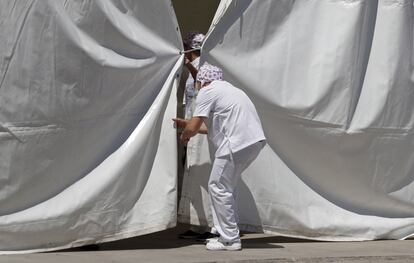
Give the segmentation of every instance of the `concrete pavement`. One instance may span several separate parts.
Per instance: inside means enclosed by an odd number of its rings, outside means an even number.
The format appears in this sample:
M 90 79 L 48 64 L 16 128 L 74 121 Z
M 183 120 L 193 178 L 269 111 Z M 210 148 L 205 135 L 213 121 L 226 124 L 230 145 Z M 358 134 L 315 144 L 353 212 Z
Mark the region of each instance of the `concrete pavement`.
M 187 229 L 181 225 L 176 228 L 148 235 L 99 245 L 99 250 L 73 249 L 55 252 L 21 255 L 0 256 L 0 263 L 60 263 L 87 262 L 96 263 L 123 262 L 127 263 L 148 262 L 241 262 L 245 263 L 250 262 L 301 262 L 310 263 L 345 262 L 360 263 L 373 262 L 377 263 L 388 262 L 397 263 L 395 262 L 414 263 L 414 240 L 394 241 L 346 242 L 314 242 L 305 240 L 272 236 L 264 234 L 246 234 L 242 237 L 244 250 L 231 252 L 225 251 L 213 252 L 205 250 L 204 244 L 195 241 L 178 239 L 177 235 Z

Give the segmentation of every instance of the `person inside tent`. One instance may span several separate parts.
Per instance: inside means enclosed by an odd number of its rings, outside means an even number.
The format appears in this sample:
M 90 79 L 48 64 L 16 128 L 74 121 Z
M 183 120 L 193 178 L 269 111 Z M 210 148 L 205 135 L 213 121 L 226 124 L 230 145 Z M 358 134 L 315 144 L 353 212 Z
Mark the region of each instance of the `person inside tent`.
M 184 93 L 185 119 L 191 119 L 193 114 L 194 107 L 194 103 L 196 96 L 195 81 L 198 70 L 199 63 L 200 59 L 200 50 L 202 45 L 205 38 L 204 34 L 198 32 L 191 31 L 187 35 L 183 42 L 184 48 L 186 52 L 185 55 L 185 61 L 184 63 L 189 72 L 189 75 L 186 81 Z M 207 229 L 203 227 L 198 227 L 192 226 L 189 230 L 184 232 L 179 235 L 179 238 L 186 239 L 195 239 L 199 241 L 204 241 L 209 238 L 218 237 L 217 231 L 213 228 L 211 229 Z
M 189 75 L 186 81 L 184 93 L 185 117 L 187 119 L 191 119 L 194 106 L 194 102 L 196 93 L 195 85 L 194 87 L 196 76 L 198 71 L 198 67 L 200 58 L 200 50 L 205 37 L 202 33 L 194 32 L 188 32 L 187 36 L 183 42 L 185 51 L 186 51 L 185 56 L 185 61 L 184 63 L 190 74 Z
M 234 196 L 235 191 L 242 172 L 254 161 L 266 143 L 265 137 L 260 120 L 254 105 L 247 95 L 242 91 L 223 79 L 223 71 L 218 67 L 205 63 L 199 70 L 196 80 L 199 88 L 194 113 L 191 120 L 177 118 L 173 119 L 177 127 L 183 128 L 180 138 L 181 143 L 186 143 L 198 133 L 208 134 L 209 141 L 213 144 L 216 151 L 208 184 L 208 188 L 211 200 L 214 225 L 221 237 L 209 239 L 206 245 L 207 250 L 238 250 L 242 249 L 238 223 L 237 207 Z

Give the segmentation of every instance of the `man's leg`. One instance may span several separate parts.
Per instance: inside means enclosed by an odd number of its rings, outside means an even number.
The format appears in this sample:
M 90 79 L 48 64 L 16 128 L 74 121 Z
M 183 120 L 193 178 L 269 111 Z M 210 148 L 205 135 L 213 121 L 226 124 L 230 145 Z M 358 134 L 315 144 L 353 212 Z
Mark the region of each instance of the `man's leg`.
M 208 186 L 211 200 L 214 225 L 220 235 L 222 240 L 229 242 L 239 241 L 239 231 L 236 220 L 235 211 L 235 201 L 233 196 L 233 192 L 237 184 L 239 177 L 235 174 L 234 164 L 230 156 L 223 157 L 217 158 L 214 161 L 210 177 Z
M 214 224 L 220 235 L 220 240 L 229 244 L 229 247 L 225 247 L 221 246 L 223 249 L 234 250 L 242 249 L 241 248 L 238 224 L 237 206 L 234 195 L 237 185 L 241 177 L 241 173 L 254 161 L 264 146 L 264 142 L 259 142 L 250 146 L 231 155 L 225 156 L 214 160 L 213 166 L 209 182 L 209 189 L 212 206 L 212 212 Z M 210 248 L 207 244 L 207 249 L 211 249 L 220 248 L 220 244 L 216 246 L 210 244 Z M 238 246 L 233 246 L 236 242 Z
M 233 154 L 233 157 L 235 165 L 236 172 L 241 174 L 243 171 L 247 169 L 250 165 L 257 157 L 265 145 L 265 141 L 259 141 Z
M 235 174 L 239 174 L 239 179 L 237 185 L 236 185 L 234 190 L 233 195 L 235 202 L 235 214 L 237 225 L 240 221 L 239 217 L 237 201 L 237 188 L 240 181 L 242 172 L 244 172 L 257 157 L 260 152 L 264 146 L 266 144 L 263 142 L 258 142 L 254 144 L 233 154 L 233 160 L 235 168 Z

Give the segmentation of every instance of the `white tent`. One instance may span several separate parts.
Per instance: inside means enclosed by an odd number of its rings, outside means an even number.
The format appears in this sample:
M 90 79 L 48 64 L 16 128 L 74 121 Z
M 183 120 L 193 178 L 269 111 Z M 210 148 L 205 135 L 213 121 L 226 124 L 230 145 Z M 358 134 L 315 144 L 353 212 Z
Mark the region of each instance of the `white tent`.
M 414 100 L 414 75 L 413 30 L 414 20 L 413 1 L 264 1 L 239 0 L 222 2 L 209 35 L 203 48 L 204 59 L 223 68 L 226 79 L 242 89 L 252 98 L 260 114 L 269 144 L 243 176 L 239 194 L 241 224 L 244 229 L 259 229 L 276 234 L 323 240 L 402 239 L 414 233 L 414 158 L 413 154 Z M 206 185 L 210 160 L 205 140 L 200 137 L 190 145 L 189 167 L 179 211 L 181 220 L 195 224 L 206 224 L 210 216 Z
M 161 230 L 176 225 L 176 135 L 170 120 L 176 113 L 176 90 L 182 62 L 180 34 L 170 0 L 144 1 L 96 0 L 43 0 L 0 2 L 0 253 L 43 251 L 119 239 Z M 221 2 L 202 51 L 202 59 L 223 67 L 226 79 L 242 89 L 252 98 L 260 114 L 269 144 L 244 175 L 239 191 L 241 224 L 243 229 L 259 229 L 276 234 L 326 240 L 402 239 L 414 233 L 413 155 L 414 37 L 413 0 L 388 0 L 370 1 L 356 0 L 314 1 L 228 0 Z M 205 185 L 208 175 L 210 159 L 206 139 L 198 136 L 189 147 L 188 165 L 179 212 L 180 220 L 197 224 L 208 224 L 210 213 Z

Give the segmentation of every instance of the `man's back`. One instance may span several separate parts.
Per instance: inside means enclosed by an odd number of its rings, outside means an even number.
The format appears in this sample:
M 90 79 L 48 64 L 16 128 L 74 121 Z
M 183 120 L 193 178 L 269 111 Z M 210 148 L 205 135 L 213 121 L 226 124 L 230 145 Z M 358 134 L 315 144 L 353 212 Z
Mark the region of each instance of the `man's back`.
M 229 151 L 236 152 L 260 140 L 265 140 L 259 117 L 253 104 L 249 98 L 244 92 L 225 81 L 214 81 L 206 87 L 200 89 L 196 102 L 196 108 L 194 116 L 207 117 L 206 124 L 209 131 L 209 139 L 213 142 L 217 149 L 216 156 L 229 155 Z

